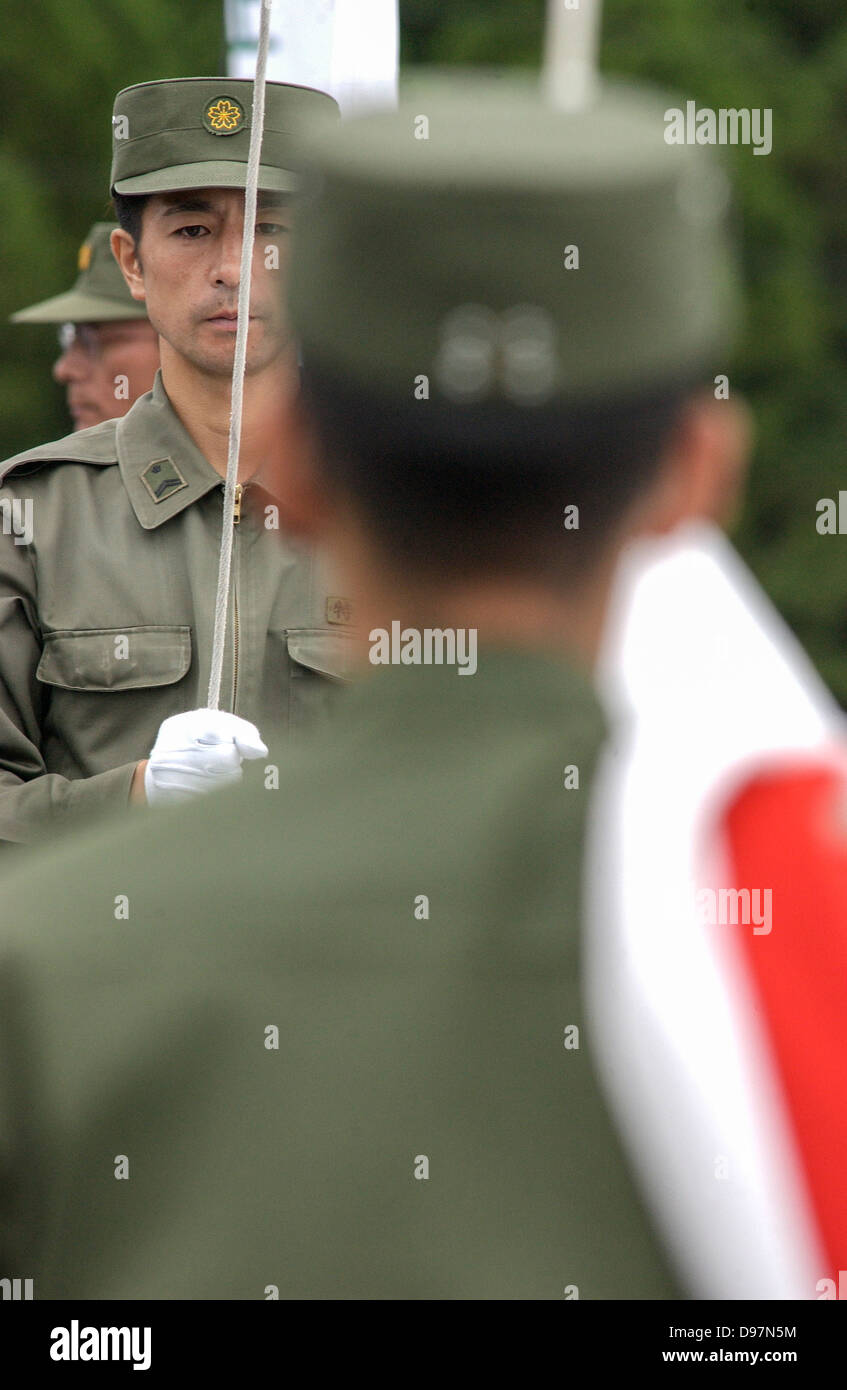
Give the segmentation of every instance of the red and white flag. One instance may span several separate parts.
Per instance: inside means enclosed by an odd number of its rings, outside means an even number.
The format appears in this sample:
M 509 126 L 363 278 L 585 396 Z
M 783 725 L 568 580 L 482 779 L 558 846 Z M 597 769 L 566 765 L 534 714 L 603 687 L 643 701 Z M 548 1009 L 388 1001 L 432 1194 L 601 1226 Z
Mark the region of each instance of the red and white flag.
M 697 1298 L 836 1298 L 839 1270 L 847 1270 L 847 1108 L 843 1099 L 847 1044 L 847 739 L 844 716 L 788 630 L 720 531 L 704 525 L 631 548 L 622 565 L 597 679 L 614 732 L 593 793 L 589 855 L 589 929 L 586 935 L 586 980 L 601 1071 L 648 1199 L 686 1283 Z

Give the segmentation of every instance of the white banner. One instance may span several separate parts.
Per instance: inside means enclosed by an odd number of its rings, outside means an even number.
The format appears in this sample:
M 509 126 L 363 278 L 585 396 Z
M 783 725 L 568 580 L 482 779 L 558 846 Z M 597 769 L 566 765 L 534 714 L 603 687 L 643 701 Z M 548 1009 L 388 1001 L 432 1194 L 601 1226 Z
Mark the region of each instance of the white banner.
M 369 108 L 396 104 L 399 54 L 398 0 L 275 0 L 271 17 L 271 36 L 267 70 L 267 79 L 315 87 L 334 96 L 345 116 Z M 259 0 L 224 0 L 229 76 L 251 79 L 254 73 L 260 8 Z

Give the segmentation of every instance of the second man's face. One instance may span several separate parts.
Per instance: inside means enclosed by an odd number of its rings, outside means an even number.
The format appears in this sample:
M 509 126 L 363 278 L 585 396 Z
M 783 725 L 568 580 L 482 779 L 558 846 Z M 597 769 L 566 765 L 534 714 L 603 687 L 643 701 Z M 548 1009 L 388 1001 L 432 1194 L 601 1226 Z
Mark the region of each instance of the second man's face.
M 137 398 L 151 389 L 159 362 L 158 336 L 147 319 L 63 325 L 59 336 L 62 351 L 53 368 L 54 379 L 66 388 L 68 408 L 74 422 L 74 430 L 80 430 L 125 414 Z
M 152 195 L 144 209 L 138 273 L 132 292 L 141 284 L 148 315 L 160 335 L 174 350 L 203 372 L 228 378 L 232 372 L 237 324 L 237 301 L 243 231 L 244 191 L 211 188 Z M 281 275 L 286 274 L 291 207 L 288 197 L 260 192 L 257 208 L 247 349 L 247 373 L 258 372 L 272 364 L 290 344 L 284 320 Z

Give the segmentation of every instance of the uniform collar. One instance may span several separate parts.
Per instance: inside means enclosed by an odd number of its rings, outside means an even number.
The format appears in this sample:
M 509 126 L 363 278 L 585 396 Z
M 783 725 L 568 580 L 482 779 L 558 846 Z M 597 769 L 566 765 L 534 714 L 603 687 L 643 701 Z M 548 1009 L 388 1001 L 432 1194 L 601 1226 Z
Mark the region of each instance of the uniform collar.
M 171 405 L 158 370 L 152 390 L 138 399 L 127 414 L 116 425 L 116 447 L 121 475 L 137 519 L 144 529 L 154 529 L 206 494 L 215 486 L 223 486 L 223 479 L 211 466 L 190 436 Z

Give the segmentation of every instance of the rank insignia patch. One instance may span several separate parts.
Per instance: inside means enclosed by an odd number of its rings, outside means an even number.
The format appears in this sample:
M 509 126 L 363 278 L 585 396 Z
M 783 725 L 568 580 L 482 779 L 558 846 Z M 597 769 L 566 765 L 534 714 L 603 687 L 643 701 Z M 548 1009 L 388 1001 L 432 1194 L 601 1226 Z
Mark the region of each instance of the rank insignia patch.
M 141 479 L 154 501 L 158 504 L 177 491 L 189 486 L 170 457 L 154 461 L 147 467 L 141 475 Z
M 245 119 L 245 111 L 241 104 L 235 99 L 231 97 L 221 96 L 205 106 L 203 116 L 203 123 L 206 129 L 216 135 L 227 135 L 234 134 L 243 127 Z
M 339 596 L 328 596 L 326 602 L 326 621 L 333 624 L 349 624 L 352 619 L 352 604 L 350 600 Z

